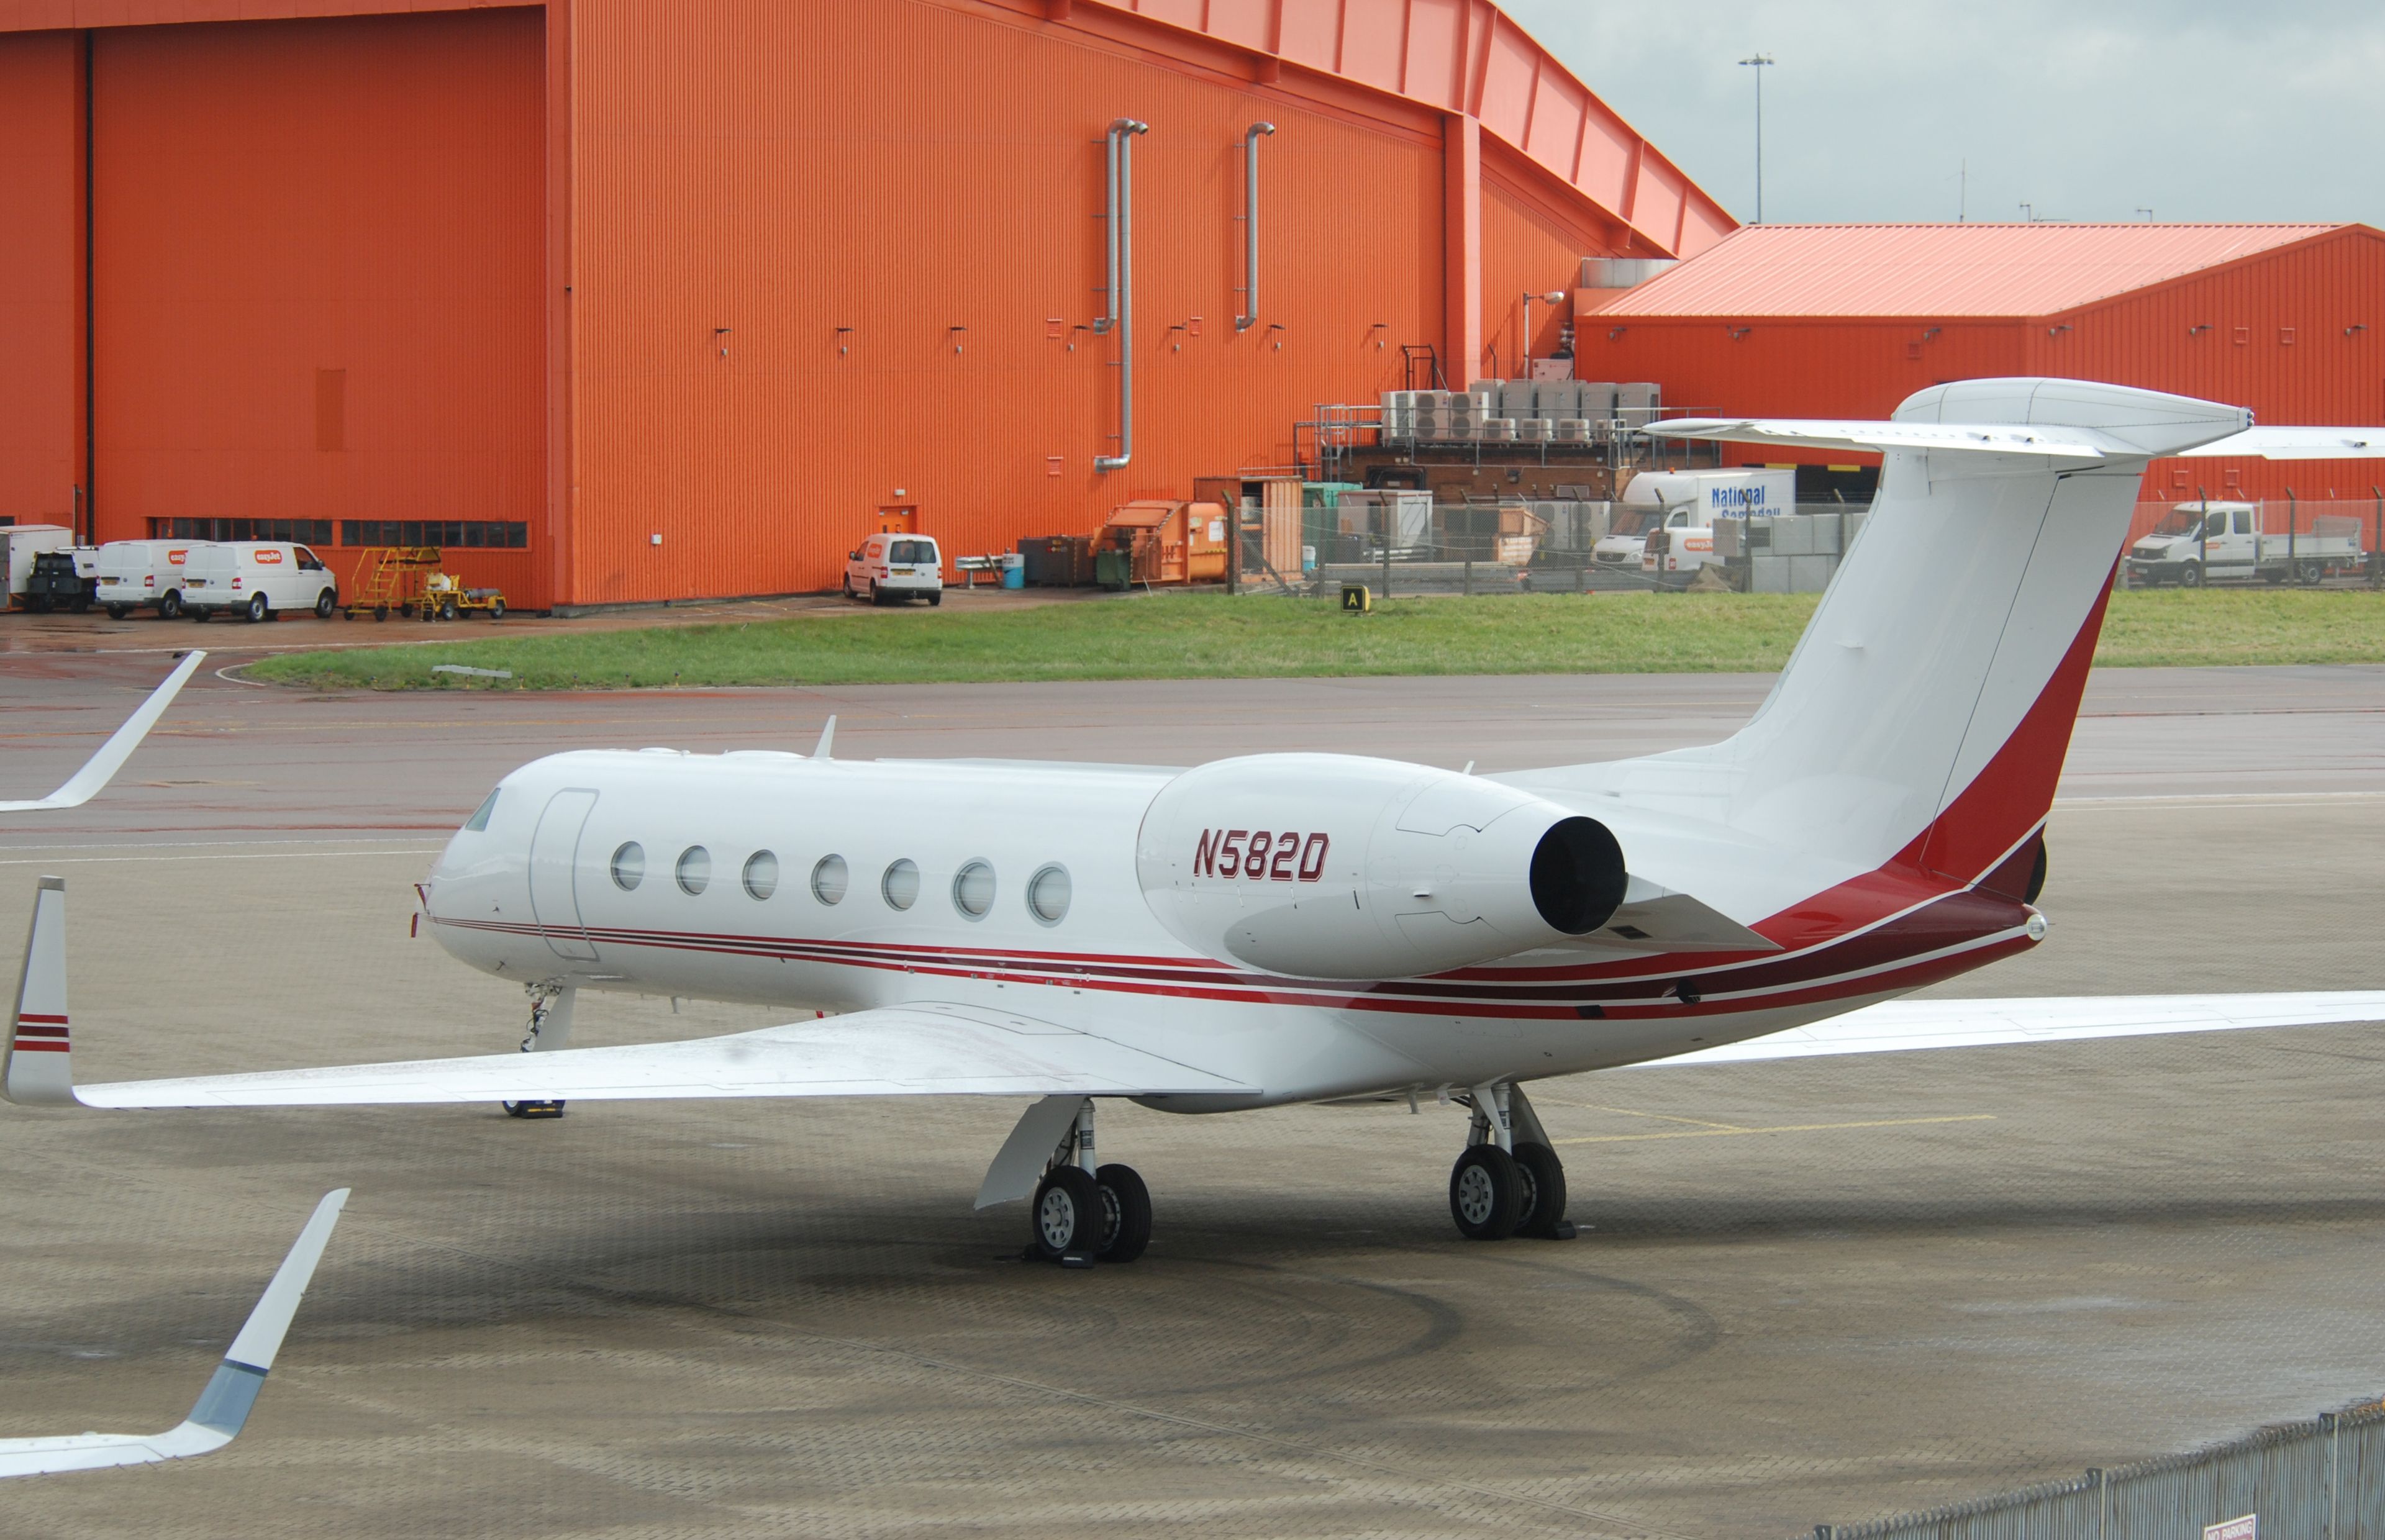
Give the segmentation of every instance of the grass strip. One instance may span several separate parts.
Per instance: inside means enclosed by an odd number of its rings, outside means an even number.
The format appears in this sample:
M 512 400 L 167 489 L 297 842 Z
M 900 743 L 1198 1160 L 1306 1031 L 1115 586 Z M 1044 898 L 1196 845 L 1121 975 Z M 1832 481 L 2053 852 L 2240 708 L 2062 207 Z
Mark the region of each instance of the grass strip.
M 1817 595 L 1513 595 L 1386 601 L 1370 615 L 1343 615 L 1330 602 L 1202 593 L 1162 594 L 972 614 L 962 606 L 803 616 L 768 621 L 473 638 L 467 622 L 454 641 L 277 655 L 248 666 L 247 677 L 318 688 L 530 689 L 1207 677 L 1777 671 L 1815 609 Z M 2096 660 L 2103 666 L 2385 663 L 2385 594 L 2363 590 L 2115 592 Z M 511 680 L 431 672 L 439 663 L 511 671 Z

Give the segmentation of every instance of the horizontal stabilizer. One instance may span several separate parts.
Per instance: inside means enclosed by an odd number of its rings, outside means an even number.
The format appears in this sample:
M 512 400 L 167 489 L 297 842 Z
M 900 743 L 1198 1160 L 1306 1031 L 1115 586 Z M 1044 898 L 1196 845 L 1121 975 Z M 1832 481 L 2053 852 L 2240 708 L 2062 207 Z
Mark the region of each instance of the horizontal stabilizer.
M 1815 419 L 1682 418 L 1652 422 L 1645 430 L 1654 435 L 1682 439 L 1758 442 L 1849 451 L 1961 450 L 2094 461 L 2111 453 L 2132 453 L 2129 448 L 2089 429 L 2017 425 Z
M 85 803 L 109 782 L 144 738 L 207 654 L 202 650 L 187 653 L 180 664 L 76 773 L 49 796 L 33 800 L 0 801 L 0 813 L 71 809 Z
M 149 1463 L 207 1454 L 231 1443 L 242 1431 L 350 1193 L 344 1188 L 332 1191 L 321 1199 L 184 1422 L 165 1433 L 147 1435 L 97 1434 L 0 1439 L 0 1478 Z
M 1633 876 L 1623 901 L 1602 928 L 1580 938 L 1580 943 L 1604 950 L 1618 948 L 1642 951 L 1723 951 L 1770 952 L 1781 950 L 1776 943 L 1687 893 L 1677 892 Z
M 1715 1047 L 1634 1067 L 1685 1066 L 1808 1057 L 2385 1021 L 2385 990 L 2192 996 L 2133 996 L 1991 1000 L 1901 1000 L 1866 1007 L 1826 1021 L 1753 1039 Z
M 2348 459 L 2385 456 L 2385 428 L 2285 426 L 2257 426 L 2235 435 L 2180 453 L 2182 457 L 2254 456 L 2274 460 Z
M 966 1095 L 996 1097 L 1247 1094 L 1248 1085 L 1084 1032 L 1002 1012 L 947 1003 L 873 1009 L 825 1020 L 674 1042 L 131 1082 L 82 1087 L 77 1099 L 92 1107 L 135 1108 L 396 1104 L 546 1099 L 633 1099 L 855 1096 Z

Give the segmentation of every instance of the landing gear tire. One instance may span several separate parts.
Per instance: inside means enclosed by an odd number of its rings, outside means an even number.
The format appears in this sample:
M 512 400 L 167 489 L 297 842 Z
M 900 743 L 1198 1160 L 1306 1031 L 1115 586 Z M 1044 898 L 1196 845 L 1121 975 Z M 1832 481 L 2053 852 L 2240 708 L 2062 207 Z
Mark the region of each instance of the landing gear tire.
M 556 1119 L 564 1116 L 566 1104 L 564 1100 L 504 1100 L 501 1105 L 508 1117 L 519 1119 Z
M 1072 1164 L 1053 1169 L 1037 1187 L 1030 1211 L 1034 1254 L 1045 1261 L 1092 1260 L 1102 1245 L 1105 1218 L 1104 1205 L 1095 1178 Z
M 1470 1240 L 1502 1240 L 1512 1235 L 1517 1226 L 1524 1195 L 1522 1179 L 1514 1158 L 1494 1144 L 1471 1146 L 1460 1155 L 1453 1169 L 1450 1185 L 1451 1213 L 1461 1234 Z
M 1112 1163 L 1099 1167 L 1093 1177 L 1102 1209 L 1104 1238 L 1096 1253 L 1096 1260 L 1105 1264 L 1130 1262 L 1141 1256 L 1151 1240 L 1152 1211 L 1147 1186 L 1137 1172 L 1124 1164 Z
M 1560 1238 L 1572 1233 L 1564 1222 L 1567 1192 L 1563 1166 L 1555 1152 L 1545 1144 L 1521 1140 L 1514 1146 L 1512 1160 L 1523 1186 L 1515 1234 L 1534 1238 Z

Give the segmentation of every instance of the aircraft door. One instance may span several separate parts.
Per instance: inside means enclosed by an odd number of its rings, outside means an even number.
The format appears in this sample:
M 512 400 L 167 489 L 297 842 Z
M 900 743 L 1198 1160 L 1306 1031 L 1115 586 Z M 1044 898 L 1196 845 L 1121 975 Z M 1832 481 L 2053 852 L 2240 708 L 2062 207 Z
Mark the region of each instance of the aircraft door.
M 530 859 L 530 889 L 532 913 L 554 953 L 571 961 L 596 961 L 598 953 L 585 931 L 576 896 L 579 844 L 599 793 L 588 789 L 567 789 L 550 798 L 534 832 Z

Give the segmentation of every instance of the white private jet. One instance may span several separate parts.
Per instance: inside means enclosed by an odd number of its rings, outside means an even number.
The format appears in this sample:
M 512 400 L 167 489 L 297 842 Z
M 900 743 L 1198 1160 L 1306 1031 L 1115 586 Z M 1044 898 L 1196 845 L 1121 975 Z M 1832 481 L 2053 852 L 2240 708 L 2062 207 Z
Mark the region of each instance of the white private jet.
M 424 887 L 420 917 L 450 953 L 530 991 L 532 1052 L 74 1087 L 64 1019 L 21 1027 L 0 1085 L 10 1100 L 135 1109 L 504 1100 L 518 1114 L 559 1113 L 562 1099 L 962 1095 L 1033 1098 L 980 1186 L 979 1205 L 1030 1196 L 1034 1248 L 1059 1261 L 1131 1261 L 1149 1239 L 1150 1198 L 1133 1169 L 1095 1160 L 1094 1104 L 1106 1096 L 1187 1114 L 1349 1099 L 1452 1097 L 1473 1113 L 1448 1189 L 1454 1219 L 1469 1238 L 1567 1235 L 1564 1172 L 1523 1088 L 1530 1080 L 1613 1067 L 2385 1018 L 2385 993 L 1882 1003 L 2041 942 L 2045 825 L 2144 464 L 2175 453 L 2385 454 L 2385 431 L 2255 428 L 2241 408 L 2070 379 L 1988 379 L 1924 390 L 1884 423 L 1688 420 L 1658 425 L 1671 435 L 1882 450 L 1886 462 L 1872 515 L 1764 707 L 1723 743 L 1630 760 L 1483 777 L 1346 754 L 1262 754 L 1178 769 L 991 761 L 850 763 L 783 752 L 578 751 L 543 758 L 507 775 L 452 839 Z M 573 1000 L 581 988 L 762 1002 L 829 1018 L 670 1044 L 568 1049 Z
M 343 1187 L 322 1198 L 188 1415 L 178 1426 L 157 1434 L 85 1434 L 0 1439 L 0 1478 L 152 1463 L 203 1455 L 223 1447 L 239 1435 L 256 1402 L 350 1192 Z
M 0 813 L 67 810 L 82 805 L 107 785 L 162 714 L 207 654 L 202 650 L 191 651 L 123 724 L 101 746 L 81 769 L 49 795 L 35 799 L 0 801 Z

